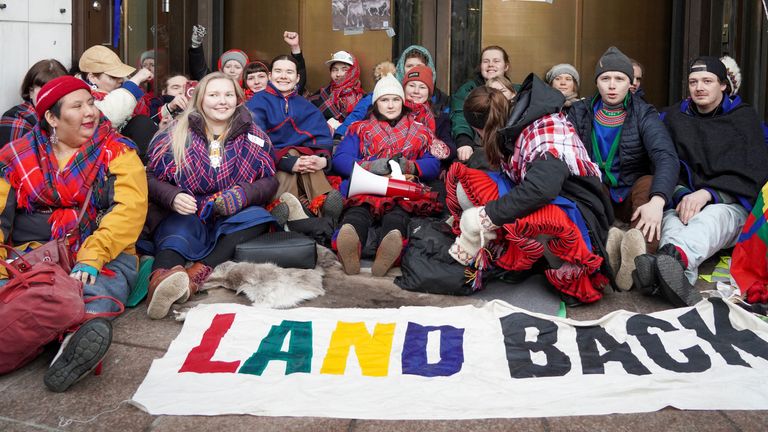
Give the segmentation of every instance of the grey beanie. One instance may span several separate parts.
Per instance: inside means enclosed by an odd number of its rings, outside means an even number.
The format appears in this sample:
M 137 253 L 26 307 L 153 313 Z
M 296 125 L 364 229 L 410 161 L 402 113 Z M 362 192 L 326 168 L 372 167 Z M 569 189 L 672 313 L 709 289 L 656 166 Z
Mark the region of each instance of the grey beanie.
M 594 77 L 595 81 L 603 73 L 611 71 L 615 71 L 623 73 L 629 77 L 631 83 L 634 79 L 634 73 L 632 64 L 630 59 L 616 47 L 612 46 L 601 56 L 597 64 Z
M 571 75 L 578 86 L 580 82 L 580 78 L 578 73 L 576 69 L 573 65 L 569 64 L 557 64 L 550 69 L 547 73 L 545 77 L 546 82 L 551 85 L 552 81 L 559 75 L 566 74 Z

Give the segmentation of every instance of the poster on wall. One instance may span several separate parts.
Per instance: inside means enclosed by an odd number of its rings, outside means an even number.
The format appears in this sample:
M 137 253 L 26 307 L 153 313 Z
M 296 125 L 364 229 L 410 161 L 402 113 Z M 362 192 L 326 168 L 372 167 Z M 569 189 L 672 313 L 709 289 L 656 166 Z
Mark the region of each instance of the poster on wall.
M 352 31 L 375 30 L 382 30 L 391 27 L 391 15 L 390 0 L 332 0 L 331 4 L 332 10 L 332 23 L 334 31 L 343 30 L 346 32 Z

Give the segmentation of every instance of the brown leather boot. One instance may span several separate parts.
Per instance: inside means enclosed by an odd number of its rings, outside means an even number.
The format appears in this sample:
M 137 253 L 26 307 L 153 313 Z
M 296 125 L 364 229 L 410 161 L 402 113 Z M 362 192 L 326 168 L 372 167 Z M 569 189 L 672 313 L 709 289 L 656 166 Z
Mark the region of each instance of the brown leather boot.
M 377 250 L 375 258 L 371 270 L 373 276 L 382 277 L 386 275 L 388 271 L 399 258 L 403 248 L 403 240 L 402 235 L 399 230 L 391 230 L 383 238 Z
M 197 293 L 213 270 L 211 267 L 206 265 L 201 262 L 195 262 L 189 267 L 185 269 L 185 271 L 189 277 L 189 289 L 185 295 L 177 302 L 184 303 L 192 296 Z
M 338 255 L 340 260 L 347 275 L 355 275 L 360 273 L 360 266 L 361 244 L 358 236 L 354 228 L 351 224 L 344 224 L 341 228 L 337 236 L 336 243 Z
M 152 319 L 162 319 L 167 315 L 170 309 L 171 305 L 185 296 L 189 298 L 190 277 L 182 266 L 176 266 L 170 269 L 156 269 L 150 276 L 150 282 L 148 287 L 147 308 L 147 314 Z

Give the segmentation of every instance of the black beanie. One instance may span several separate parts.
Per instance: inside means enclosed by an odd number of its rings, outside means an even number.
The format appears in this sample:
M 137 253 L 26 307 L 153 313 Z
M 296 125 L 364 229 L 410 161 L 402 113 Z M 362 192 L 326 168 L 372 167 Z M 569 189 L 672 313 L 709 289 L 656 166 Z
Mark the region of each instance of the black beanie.
M 721 83 L 727 83 L 727 74 L 726 67 L 719 58 L 708 56 L 701 56 L 693 61 L 689 69 L 689 75 L 694 72 L 710 72 L 717 76 Z
M 611 71 L 617 71 L 623 73 L 629 77 L 631 83 L 634 79 L 634 73 L 632 64 L 629 58 L 617 48 L 612 45 L 601 57 L 597 63 L 594 77 L 595 81 L 603 73 Z

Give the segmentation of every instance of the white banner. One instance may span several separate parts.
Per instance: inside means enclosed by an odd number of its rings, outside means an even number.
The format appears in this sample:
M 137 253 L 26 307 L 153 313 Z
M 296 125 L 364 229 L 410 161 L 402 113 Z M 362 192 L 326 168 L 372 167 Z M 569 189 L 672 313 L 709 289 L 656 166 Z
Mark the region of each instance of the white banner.
M 448 308 L 408 307 L 397 309 L 311 309 L 275 310 L 228 304 L 199 305 L 188 314 L 183 329 L 164 357 L 155 361 L 132 401 L 152 415 L 197 415 L 248 414 L 264 416 L 306 416 L 372 419 L 455 419 L 584 415 L 656 411 L 669 405 L 681 409 L 768 409 L 768 326 L 750 314 L 722 300 L 708 300 L 691 307 L 644 315 L 619 310 L 595 321 L 581 322 L 536 314 L 496 301 L 481 308 L 470 306 Z

